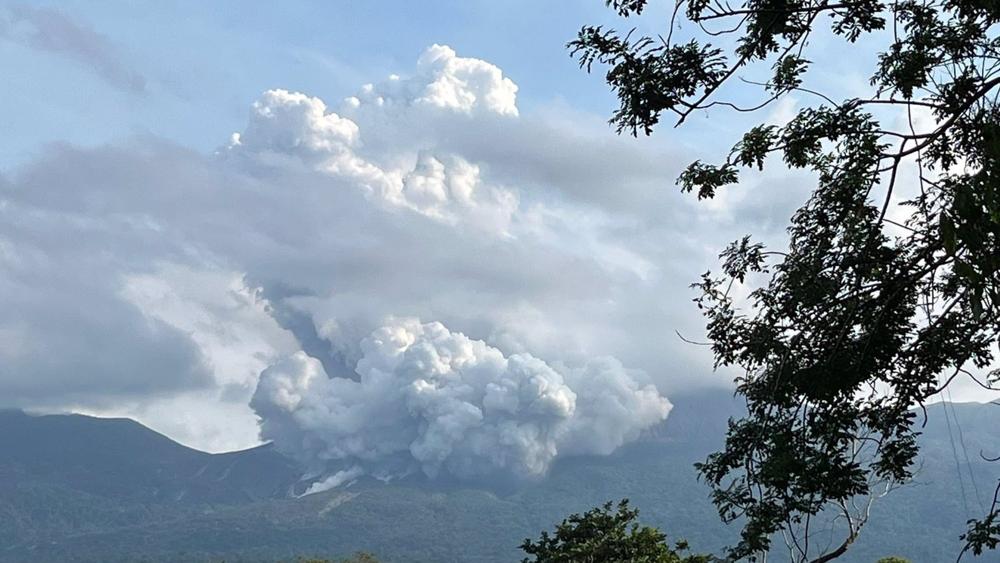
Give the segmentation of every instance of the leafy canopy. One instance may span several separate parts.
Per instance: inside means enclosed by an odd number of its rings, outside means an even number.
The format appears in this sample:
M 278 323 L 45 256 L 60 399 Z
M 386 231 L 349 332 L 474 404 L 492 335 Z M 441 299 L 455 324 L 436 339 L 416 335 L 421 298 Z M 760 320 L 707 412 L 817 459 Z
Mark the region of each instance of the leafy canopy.
M 299 558 L 296 563 L 379 563 L 379 559 L 369 552 L 360 551 L 349 557 L 336 559 Z
M 703 200 L 738 181 L 742 169 L 777 165 L 808 171 L 815 180 L 810 198 L 790 219 L 787 250 L 771 251 L 747 236 L 724 250 L 719 274 L 705 273 L 696 285 L 717 367 L 736 367 L 740 374 L 736 391 L 746 399 L 749 415 L 731 423 L 724 449 L 697 466 L 724 520 L 742 522 L 741 538 L 728 555 L 750 559 L 771 549 L 774 538 L 783 537 L 796 561 L 829 561 L 846 552 L 868 519 L 870 501 L 910 478 L 918 448 L 914 409 L 937 397 L 955 377 L 967 377 L 992 390 L 1000 378 L 994 367 L 1000 323 L 1000 86 L 1000 3 L 995 0 L 745 0 L 735 5 L 714 0 L 677 0 L 665 33 L 646 37 L 588 25 L 568 47 L 587 71 L 599 65 L 621 104 L 610 120 L 620 132 L 649 134 L 666 117 L 678 124 L 709 107 L 752 113 L 792 93 L 807 103 L 784 125 L 762 124 L 748 130 L 720 163 L 693 162 L 678 178 L 679 187 Z M 839 38 L 847 48 L 863 36 L 880 50 L 871 69 L 868 96 L 837 99 L 809 87 L 809 38 L 819 32 Z M 996 502 L 984 519 L 971 521 L 966 548 L 976 554 L 1000 542 Z M 843 541 L 817 553 L 815 519 L 832 511 L 839 513 Z M 759 96 L 759 103 L 741 106 L 720 97 L 736 76 Z M 649 0 L 610 0 L 606 3 L 624 18 L 637 17 Z M 675 36 L 682 19 L 693 23 L 694 33 L 682 41 Z M 732 288 L 740 284 L 752 289 L 748 300 L 736 300 Z M 741 76 L 765 68 L 762 80 Z
M 526 554 L 534 557 L 522 559 L 523 563 L 710 563 L 717 560 L 710 556 L 686 554 L 689 546 L 680 540 L 673 549 L 667 543 L 665 535 L 655 528 L 638 525 L 638 510 L 631 508 L 626 498 L 619 502 L 616 508 L 611 502 L 582 514 L 573 514 L 557 526 L 554 535 L 544 531 L 536 542 L 526 538 L 520 547 Z

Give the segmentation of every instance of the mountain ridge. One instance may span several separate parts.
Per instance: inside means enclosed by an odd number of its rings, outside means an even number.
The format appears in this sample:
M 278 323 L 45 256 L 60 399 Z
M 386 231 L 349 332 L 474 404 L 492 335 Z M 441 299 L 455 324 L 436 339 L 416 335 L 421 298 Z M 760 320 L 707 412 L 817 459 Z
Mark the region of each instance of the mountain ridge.
M 643 522 L 661 527 L 673 539 L 686 538 L 697 551 L 717 551 L 735 539 L 736 529 L 722 525 L 691 465 L 721 445 L 727 417 L 740 414 L 739 404 L 726 392 L 709 392 L 675 398 L 675 409 L 663 427 L 605 457 L 559 459 L 545 479 L 510 489 L 489 489 L 478 485 L 416 478 L 387 483 L 368 478 L 325 492 L 299 497 L 301 469 L 270 446 L 217 454 L 195 451 L 128 419 L 100 419 L 78 415 L 0 415 L 0 513 L 0 561 L 56 560 L 75 561 L 269 561 L 301 555 L 335 556 L 368 549 L 387 561 L 476 561 L 486 563 L 518 560 L 517 544 L 567 516 L 608 500 L 627 497 L 640 509 Z M 905 555 L 915 562 L 954 560 L 966 516 L 974 515 L 982 498 L 991 491 L 1000 468 L 977 459 L 980 448 L 988 452 L 998 446 L 992 431 L 1000 420 L 1000 410 L 990 405 L 955 404 L 953 423 L 945 427 L 942 407 L 931 405 L 931 420 L 922 439 L 926 449 L 915 482 L 875 504 L 871 522 L 845 561 L 869 562 L 889 554 Z M 960 428 L 968 462 L 960 449 L 950 449 Z

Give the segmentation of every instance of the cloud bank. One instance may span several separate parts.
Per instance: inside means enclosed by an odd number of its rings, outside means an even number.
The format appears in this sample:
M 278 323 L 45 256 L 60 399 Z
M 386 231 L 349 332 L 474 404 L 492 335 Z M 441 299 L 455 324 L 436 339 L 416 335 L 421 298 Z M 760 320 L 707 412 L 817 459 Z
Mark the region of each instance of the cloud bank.
M 701 323 L 690 307 L 686 286 L 720 246 L 743 232 L 729 233 L 719 213 L 673 194 L 668 184 L 683 161 L 661 144 L 614 137 L 599 118 L 556 111 L 527 113 L 517 108 L 517 85 L 494 65 L 432 45 L 409 74 L 362 87 L 339 102 L 281 89 L 268 90 L 250 105 L 246 126 L 205 155 L 148 136 L 92 148 L 58 145 L 0 179 L 0 306 L 10 313 L 0 317 L 0 405 L 132 416 L 188 444 L 217 451 L 270 440 L 324 472 L 320 479 L 340 483 L 364 474 L 539 475 L 560 455 L 606 454 L 664 418 L 670 406 L 663 393 L 707 381 L 712 364 L 701 349 L 683 345 L 672 330 L 696 337 Z

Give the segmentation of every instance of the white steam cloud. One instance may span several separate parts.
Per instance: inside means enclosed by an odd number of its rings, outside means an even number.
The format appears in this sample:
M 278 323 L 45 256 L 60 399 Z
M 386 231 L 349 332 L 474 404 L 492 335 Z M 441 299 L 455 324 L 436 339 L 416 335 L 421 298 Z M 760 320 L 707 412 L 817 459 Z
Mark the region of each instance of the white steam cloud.
M 327 373 L 332 358 L 322 352 L 295 352 L 262 371 L 251 405 L 261 420 L 261 436 L 325 476 L 306 493 L 337 487 L 363 473 L 390 478 L 419 470 L 432 478 L 444 473 L 463 479 L 500 475 L 527 478 L 543 475 L 557 456 L 569 454 L 607 454 L 666 417 L 671 405 L 639 372 L 629 372 L 614 358 L 591 360 L 574 369 L 549 364 L 527 353 L 506 356 L 498 349 L 448 329 L 438 321 L 424 324 L 412 318 L 395 319 L 377 329 L 366 313 L 359 318 L 334 307 L 313 314 L 320 334 L 340 355 L 337 373 Z M 283 90 L 268 90 L 252 107 L 247 128 L 233 139 L 223 156 L 254 166 L 305 166 L 360 190 L 370 202 L 386 210 L 405 209 L 438 223 L 479 233 L 476 237 L 507 239 L 526 235 L 519 216 L 520 199 L 516 191 L 484 181 L 480 167 L 453 152 L 436 148 L 425 140 L 406 141 L 405 134 L 449 121 L 466 130 L 475 118 L 500 125 L 518 117 L 515 84 L 496 67 L 482 60 L 458 57 L 452 49 L 435 44 L 420 57 L 415 76 L 366 86 L 334 113 L 321 99 Z M 387 121 L 407 133 L 392 138 L 393 148 L 380 146 L 379 132 Z
M 559 455 L 608 454 L 667 417 L 672 405 L 639 373 L 627 371 L 615 359 L 597 359 L 575 369 L 549 364 L 527 353 L 504 356 L 501 351 L 434 322 L 422 324 L 417 319 L 394 319 L 360 342 L 363 355 L 356 367 L 357 379 L 328 376 L 319 361 L 299 351 L 264 370 L 251 404 L 261 418 L 262 437 L 319 471 L 326 466 L 347 467 L 314 486 L 309 492 L 333 487 L 364 472 L 381 477 L 396 476 L 419 470 L 432 478 L 443 472 L 461 478 L 477 478 L 500 474 L 526 478 L 542 476 Z
M 711 360 L 674 337 L 671 328 L 694 336 L 701 323 L 681 295 L 711 245 L 699 235 L 702 209 L 663 186 L 676 173 L 673 153 L 654 141 L 614 137 L 602 118 L 549 109 L 518 110 L 516 85 L 498 67 L 435 44 L 404 75 L 363 86 L 343 101 L 281 89 L 266 90 L 250 107 L 246 124 L 213 154 L 202 154 L 153 137 L 89 148 L 55 145 L 0 179 L 0 306 L 11 314 L 0 317 L 0 405 L 133 417 L 191 446 L 220 451 L 256 445 L 262 436 L 307 462 L 325 487 L 342 486 L 360 473 L 389 477 L 411 472 L 465 476 L 540 475 L 557 456 L 608 453 L 665 417 L 668 403 L 656 391 L 669 392 L 711 370 Z
M 340 113 L 331 111 L 322 99 L 280 89 L 268 90 L 252 106 L 247 127 L 242 133 L 234 133 L 225 154 L 256 166 L 280 166 L 298 163 L 359 188 L 380 204 L 409 209 L 449 224 L 461 224 L 505 234 L 520 202 L 516 193 L 506 188 L 484 184 L 479 167 L 452 152 L 435 151 L 425 147 L 383 150 L 380 159 L 366 154 L 360 125 L 346 114 L 358 114 L 354 117 L 374 123 L 376 129 L 386 121 L 398 121 L 394 128 L 426 130 L 430 122 L 449 116 L 507 119 L 517 117 L 516 85 L 492 64 L 476 59 L 458 57 L 451 48 L 434 44 L 419 58 L 417 76 L 404 81 L 395 76 L 378 86 L 367 84 L 359 95 L 346 99 Z

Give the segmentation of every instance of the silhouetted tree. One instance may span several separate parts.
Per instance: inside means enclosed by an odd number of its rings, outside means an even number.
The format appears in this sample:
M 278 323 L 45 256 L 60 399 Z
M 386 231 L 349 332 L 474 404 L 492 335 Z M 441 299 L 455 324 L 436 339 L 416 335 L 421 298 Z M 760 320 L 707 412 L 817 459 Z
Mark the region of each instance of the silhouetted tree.
M 991 371 L 1000 327 L 1000 118 L 996 102 L 1000 83 L 1000 4 L 995 0 L 744 0 L 735 5 L 717 0 L 678 0 L 663 34 L 643 37 L 588 25 L 569 46 L 583 68 L 606 65 L 606 79 L 621 103 L 610 120 L 621 132 L 649 134 L 664 117 L 675 117 L 677 126 L 708 107 L 753 113 L 793 92 L 807 102 L 786 125 L 761 124 L 748 130 L 720 163 L 693 162 L 677 179 L 682 190 L 708 199 L 739 179 L 740 169 L 776 164 L 811 171 L 816 183 L 808 200 L 790 219 L 788 250 L 770 251 L 747 235 L 724 250 L 720 275 L 705 273 L 697 286 L 716 365 L 739 368 L 737 392 L 747 400 L 748 416 L 731 423 L 724 449 L 698 465 L 724 521 L 742 523 L 741 539 L 729 555 L 746 559 L 769 550 L 774 537 L 783 536 L 797 561 L 830 561 L 848 550 L 868 517 L 869 500 L 910 477 L 917 449 L 914 408 L 939 395 L 954 378 L 963 376 L 994 390 L 1000 371 Z M 809 87 L 809 38 L 821 30 L 843 40 L 845 52 L 862 36 L 878 47 L 868 95 L 840 100 Z M 816 556 L 809 526 L 832 510 L 841 513 L 844 534 L 841 542 Z M 965 540 L 973 553 L 996 546 L 1000 533 L 995 504 L 985 519 L 971 521 Z M 760 102 L 743 107 L 721 97 L 736 76 L 768 68 L 763 79 L 743 78 L 742 92 L 759 93 Z M 608 0 L 608 4 L 624 18 L 638 16 L 649 0 Z M 752 290 L 749 299 L 737 301 L 731 289 L 742 283 Z M 679 23 L 686 18 L 691 37 L 680 41 Z
M 959 557 L 959 561 L 964 554 L 971 551 L 976 556 L 981 555 L 985 549 L 996 549 L 1000 541 L 1000 483 L 995 488 L 993 499 L 987 514 L 983 519 L 973 519 L 968 521 L 969 529 L 962 537 L 966 544 Z M 990 461 L 1000 461 L 999 457 Z
M 300 558 L 297 563 L 379 563 L 379 559 L 369 552 L 360 551 L 348 557 L 336 559 Z
M 543 531 L 537 542 L 527 539 L 519 547 L 532 558 L 523 558 L 522 563 L 709 563 L 717 560 L 711 556 L 686 554 L 689 546 L 680 540 L 673 549 L 668 545 L 666 535 L 654 528 L 640 525 L 637 521 L 638 510 L 629 507 L 628 499 L 619 502 L 616 508 L 611 502 L 582 514 L 573 514 L 557 526 L 554 535 Z

